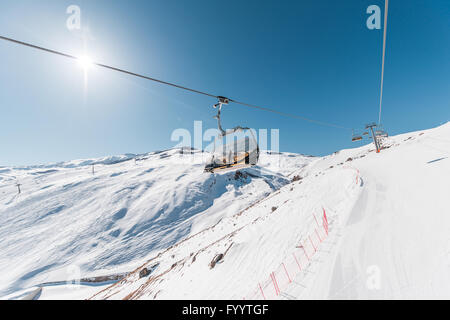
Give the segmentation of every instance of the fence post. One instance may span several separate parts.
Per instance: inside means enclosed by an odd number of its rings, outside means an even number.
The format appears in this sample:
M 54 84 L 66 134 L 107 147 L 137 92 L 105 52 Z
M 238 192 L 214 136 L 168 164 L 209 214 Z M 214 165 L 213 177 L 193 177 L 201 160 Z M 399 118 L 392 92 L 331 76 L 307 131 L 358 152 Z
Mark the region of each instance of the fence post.
M 284 269 L 289 281 L 290 284 L 292 281 L 288 273 L 284 263 L 282 263 Z
M 310 261 L 310 259 L 306 251 L 304 246 L 302 246 L 302 248 L 306 257 L 307 257 L 308 261 Z
M 315 220 L 317 226 L 319 227 L 319 225 L 316 217 L 314 213 L 313 216 Z
M 300 270 L 301 272 L 302 270 L 301 265 L 300 264 L 296 257 L 295 253 L 294 251 L 293 255 L 296 262 Z
M 275 281 L 278 292 L 278 296 L 281 292 L 279 288 L 275 273 L 276 272 L 273 272 L 273 276 Z
M 314 249 L 314 252 L 317 252 L 317 250 L 311 238 L 311 236 L 309 236 L 309 239 Z
M 315 232 L 318 238 L 320 243 L 322 242 L 322 239 L 321 239 L 317 230 L 316 228 L 315 231 Z
M 327 226 L 324 220 L 323 225 L 323 227 L 327 236 L 328 236 L 328 231 Z
M 326 211 L 323 207 L 323 214 L 325 221 L 328 227 L 328 222 L 326 212 Z
M 328 235 L 328 222 L 326 212 L 324 208 L 323 209 L 323 225 L 327 235 Z
M 266 300 L 266 298 L 264 294 L 263 290 L 259 282 L 258 285 L 264 300 Z
M 274 286 L 277 297 L 278 296 L 280 292 L 279 289 L 276 279 L 274 272 L 273 273 L 272 271 L 271 276 Z

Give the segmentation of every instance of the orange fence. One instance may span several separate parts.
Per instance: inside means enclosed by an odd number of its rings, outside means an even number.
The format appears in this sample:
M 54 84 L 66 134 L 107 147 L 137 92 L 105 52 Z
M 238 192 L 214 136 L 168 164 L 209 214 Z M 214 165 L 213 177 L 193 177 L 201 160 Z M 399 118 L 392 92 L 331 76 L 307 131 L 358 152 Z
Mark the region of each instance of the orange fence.
M 356 175 L 356 184 L 359 184 L 360 180 L 360 173 L 359 169 L 355 168 L 354 167 L 349 165 L 346 165 L 342 167 L 345 169 L 350 169 L 355 171 Z
M 309 233 L 293 251 L 291 255 L 287 257 L 275 271 L 271 272 L 268 278 L 264 281 L 260 282 L 252 292 L 243 299 L 249 300 L 267 300 L 278 299 L 284 290 L 293 282 L 295 278 L 301 274 L 305 275 L 310 271 L 309 269 L 313 263 L 313 259 L 319 250 L 321 243 L 327 239 L 329 235 L 329 223 L 326 210 L 322 208 L 321 221 L 313 214 L 314 220 L 311 227 L 309 227 Z M 361 184 L 360 171 L 352 166 L 344 166 L 344 168 L 354 170 L 356 174 L 356 184 Z
M 313 215 L 315 222 L 314 229 L 301 242 L 294 250 L 291 255 L 286 258 L 275 271 L 271 272 L 268 278 L 264 281 L 260 282 L 254 290 L 243 299 L 254 300 L 269 300 L 278 299 L 284 289 L 286 289 L 293 281 L 295 277 L 301 273 L 306 273 L 312 263 L 313 258 L 319 250 L 320 244 L 329 236 L 329 225 L 326 210 L 323 209 L 322 219 L 321 224 L 315 215 Z

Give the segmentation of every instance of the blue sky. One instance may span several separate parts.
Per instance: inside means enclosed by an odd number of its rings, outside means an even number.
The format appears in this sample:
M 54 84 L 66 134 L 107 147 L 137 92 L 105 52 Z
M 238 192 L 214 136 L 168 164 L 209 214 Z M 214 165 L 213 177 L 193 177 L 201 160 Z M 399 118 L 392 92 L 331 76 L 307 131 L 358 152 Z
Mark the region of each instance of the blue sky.
M 330 0 L 274 1 L 239 0 L 147 1 L 77 0 L 65 1 L 3 0 L 0 5 L 0 34 L 76 55 L 87 53 L 93 60 L 235 99 L 351 128 L 360 128 L 368 122 L 377 121 L 381 62 L 382 30 L 368 30 L 366 26 L 366 8 L 373 4 L 384 7 L 384 0 L 334 1 Z M 127 153 L 140 153 L 167 148 L 175 145 L 170 140 L 173 129 L 184 128 L 192 131 L 194 120 L 202 120 L 204 128 L 215 128 L 213 99 L 97 68 L 88 70 L 88 83 L 85 89 L 83 69 L 73 61 L 0 41 L 0 165 L 23 165 Z M 390 0 L 382 123 L 390 134 L 429 128 L 450 120 L 450 2 L 446 0 Z M 224 126 L 242 125 L 254 128 L 280 129 L 280 150 L 321 156 L 351 146 L 351 131 L 318 126 L 313 124 L 231 104 L 224 114 Z M 68 30 L 66 8 L 72 4 L 78 5 L 82 9 L 81 25 L 89 30 L 88 36 Z

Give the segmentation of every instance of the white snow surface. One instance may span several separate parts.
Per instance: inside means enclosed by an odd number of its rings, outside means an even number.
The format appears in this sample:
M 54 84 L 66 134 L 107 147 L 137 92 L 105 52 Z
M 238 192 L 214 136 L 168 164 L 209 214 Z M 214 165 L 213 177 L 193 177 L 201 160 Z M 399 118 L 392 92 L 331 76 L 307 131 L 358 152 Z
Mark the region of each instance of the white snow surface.
M 143 155 L 127 155 L 100 159 L 80 160 L 48 165 L 12 168 L 0 167 L 0 296 L 45 283 L 72 280 L 79 278 L 108 275 L 131 271 L 147 259 L 160 251 L 269 195 L 290 182 L 289 174 L 301 168 L 315 158 L 287 153 L 272 155 L 263 152 L 261 156 L 261 166 L 249 169 L 246 176 L 235 179 L 235 172 L 217 174 L 203 173 L 204 162 L 211 155 L 193 150 L 181 149 L 172 149 Z M 19 195 L 17 184 L 21 185 Z M 76 273 L 74 267 L 80 269 Z
M 231 172 L 220 174 L 203 174 L 202 153 L 183 154 L 177 149 L 137 156 L 129 155 L 98 160 L 75 161 L 40 167 L 0 168 L 0 292 L 7 300 L 21 297 L 43 283 L 75 279 L 72 266 L 80 266 L 80 278 L 130 272 L 124 279 L 112 284 L 83 285 L 80 290 L 71 290 L 67 284 L 52 288 L 44 286 L 40 298 L 107 299 L 417 299 L 450 299 L 450 122 L 437 128 L 389 137 L 382 142 L 385 148 L 377 155 L 372 144 L 318 158 L 286 153 L 276 154 L 263 153 L 260 164 L 255 168 L 241 170 L 242 176 Z M 274 271 L 282 293 L 274 294 L 269 275 Z M 328 214 L 329 234 L 320 228 L 323 209 Z M 218 253 L 225 256 L 212 268 L 208 265 Z M 282 280 L 279 265 L 284 265 L 289 276 Z M 301 268 L 294 272 L 292 257 L 297 257 Z M 152 273 L 141 278 L 138 272 L 147 267 Z M 305 256 L 299 256 L 300 244 L 306 251 Z M 17 182 L 21 183 L 22 193 L 17 195 Z M 317 250 L 307 247 L 308 240 Z M 308 239 L 317 230 L 317 238 Z M 93 175 L 91 163 L 95 163 Z

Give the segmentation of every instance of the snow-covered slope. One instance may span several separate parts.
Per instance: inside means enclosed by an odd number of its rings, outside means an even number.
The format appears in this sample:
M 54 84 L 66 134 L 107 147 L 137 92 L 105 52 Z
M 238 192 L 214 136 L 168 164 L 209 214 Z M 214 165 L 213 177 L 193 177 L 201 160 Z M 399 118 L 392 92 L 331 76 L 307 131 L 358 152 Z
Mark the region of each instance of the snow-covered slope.
M 261 166 L 247 170 L 245 176 L 236 176 L 234 172 L 213 175 L 203 172 L 203 161 L 209 156 L 193 150 L 172 149 L 138 156 L 132 155 L 75 161 L 39 166 L 12 168 L 0 167 L 0 291 L 3 295 L 44 283 L 127 272 L 158 252 L 238 211 L 267 196 L 290 182 L 289 174 L 311 162 L 313 158 L 292 154 L 271 155 L 262 153 Z M 80 268 L 79 272 L 74 272 L 73 266 Z M 22 192 L 18 194 L 17 182 Z
M 342 236 L 323 269 L 317 273 L 317 281 L 307 290 L 291 287 L 291 293 L 297 297 L 343 299 L 450 299 L 450 122 L 438 128 L 400 135 L 386 140 L 385 144 L 388 148 L 377 154 L 365 147 L 354 150 L 347 150 L 318 162 L 315 167 L 323 169 L 352 157 L 351 165 L 359 170 L 362 180 L 361 192 L 351 210 L 342 217 L 339 231 Z
M 372 145 L 346 150 L 321 158 L 312 158 L 291 154 L 264 154 L 259 167 L 220 175 L 203 174 L 201 164 L 175 150 L 141 156 L 141 161 L 130 160 L 114 164 L 97 164 L 93 176 L 90 167 L 57 165 L 46 168 L 1 168 L 0 207 L 0 252 L 1 289 L 11 298 L 18 297 L 36 289 L 38 283 L 67 279 L 66 270 L 70 264 L 81 265 L 83 277 L 131 271 L 123 280 L 97 287 L 85 286 L 74 294 L 67 294 L 68 288 L 44 287 L 39 298 L 68 297 L 98 299 L 259 299 L 420 298 L 450 298 L 450 215 L 448 196 L 450 192 L 450 122 L 441 127 L 387 138 L 381 153 L 377 154 Z M 22 185 L 23 193 L 17 197 L 16 177 Z M 149 274 L 139 274 L 146 268 Z
M 121 281 L 93 295 L 91 299 L 210 299 L 317 298 L 321 299 L 352 298 L 450 298 L 449 268 L 450 218 L 448 203 L 450 187 L 450 123 L 435 129 L 392 137 L 383 142 L 385 149 L 378 155 L 371 145 L 340 152 L 315 161 L 297 172 L 303 178 L 286 186 L 256 204 L 221 221 L 217 224 L 155 256 Z M 323 207 L 327 212 L 330 225 L 328 238 L 318 223 L 315 227 L 313 215 L 320 218 Z M 146 267 L 152 270 L 151 276 L 141 278 L 138 272 Z M 299 271 L 292 269 L 293 254 L 299 261 Z M 223 258 L 211 269 L 210 264 L 219 253 Z M 278 296 L 273 294 L 275 284 L 281 291 Z M 305 248 L 305 258 L 299 255 Z M 269 280 L 272 273 L 277 279 Z

